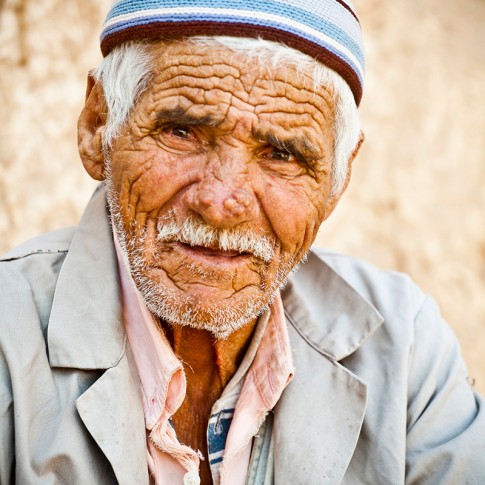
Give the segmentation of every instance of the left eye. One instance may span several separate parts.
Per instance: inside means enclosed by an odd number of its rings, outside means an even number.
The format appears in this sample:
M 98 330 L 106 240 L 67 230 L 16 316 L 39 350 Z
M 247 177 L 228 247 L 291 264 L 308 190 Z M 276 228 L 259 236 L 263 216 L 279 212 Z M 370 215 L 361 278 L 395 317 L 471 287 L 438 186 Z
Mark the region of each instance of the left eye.
M 274 160 L 283 161 L 291 161 L 293 157 L 293 155 L 292 154 L 284 150 L 275 149 L 268 153 L 267 158 L 270 158 Z

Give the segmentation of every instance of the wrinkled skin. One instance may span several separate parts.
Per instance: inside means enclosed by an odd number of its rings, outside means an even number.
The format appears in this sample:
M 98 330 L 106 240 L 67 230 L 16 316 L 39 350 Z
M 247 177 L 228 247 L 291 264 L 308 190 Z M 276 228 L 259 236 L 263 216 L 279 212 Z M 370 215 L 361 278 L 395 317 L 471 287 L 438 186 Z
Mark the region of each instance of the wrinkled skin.
M 191 305 L 203 308 L 209 301 L 228 308 L 249 298 L 264 302 L 270 297 L 263 291 L 270 286 L 279 268 L 291 260 L 298 261 L 306 254 L 317 233 L 320 224 L 330 213 L 339 197 L 330 197 L 331 178 L 330 174 L 333 151 L 333 109 L 329 92 L 323 89 L 314 94 L 310 77 L 297 76 L 293 68 L 277 69 L 272 77 L 254 62 L 249 65 L 242 55 L 228 54 L 225 47 L 202 54 L 194 51 L 194 47 L 178 43 L 166 48 L 159 61 L 153 81 L 130 117 L 127 127 L 115 142 L 111 153 L 113 186 L 118 198 L 125 231 L 129 234 L 147 232 L 142 250 L 147 261 L 149 278 L 185 298 Z M 173 209 L 179 221 L 193 213 L 212 227 L 249 229 L 276 240 L 276 257 L 267 265 L 250 255 L 236 256 L 174 244 L 156 250 L 156 221 Z M 209 271 L 201 278 L 182 263 L 188 260 Z M 280 140 L 281 146 L 276 146 L 275 140 Z
M 279 68 L 270 73 L 256 63 L 234 54 L 224 47 L 197 52 L 195 47 L 178 41 L 162 49 L 154 46 L 157 63 L 153 80 L 130 116 L 126 127 L 113 145 L 111 152 L 111 181 L 120 211 L 124 232 L 136 241 L 145 261 L 147 278 L 171 292 L 176 298 L 197 309 L 202 329 L 217 324 L 205 310 L 208 304 L 225 310 L 252 301 L 263 307 L 270 298 L 268 288 L 285 273 L 306 254 L 315 238 L 320 225 L 330 214 L 342 194 L 331 195 L 331 166 L 333 154 L 333 107 L 330 93 L 322 87 L 314 94 L 311 76 L 298 75 L 293 67 Z M 215 228 L 250 230 L 275 240 L 275 256 L 268 264 L 253 255 L 226 253 L 216 248 L 193 247 L 178 243 L 156 244 L 156 224 L 171 210 L 179 223 L 191 214 Z M 101 139 L 105 108 L 101 86 L 95 85 L 88 93 L 87 101 L 79 122 L 80 153 L 86 168 L 93 178 L 104 179 Z M 251 334 L 245 331 L 242 342 L 236 341 L 240 332 L 234 332 L 235 346 L 228 338 L 228 362 L 240 355 Z M 210 393 L 210 402 L 202 407 L 206 414 L 236 367 Z M 203 420 L 198 438 L 193 440 L 186 436 L 186 442 L 205 450 L 203 437 L 208 422 Z M 195 331 L 198 339 L 209 338 L 206 331 Z M 254 314 L 247 319 L 247 326 L 254 326 L 256 319 Z M 220 364 L 225 360 L 215 355 L 211 360 Z M 209 483 L 207 470 L 203 474 L 203 481 Z M 201 271 L 193 271 L 194 263 Z M 188 380 L 188 400 L 191 392 Z

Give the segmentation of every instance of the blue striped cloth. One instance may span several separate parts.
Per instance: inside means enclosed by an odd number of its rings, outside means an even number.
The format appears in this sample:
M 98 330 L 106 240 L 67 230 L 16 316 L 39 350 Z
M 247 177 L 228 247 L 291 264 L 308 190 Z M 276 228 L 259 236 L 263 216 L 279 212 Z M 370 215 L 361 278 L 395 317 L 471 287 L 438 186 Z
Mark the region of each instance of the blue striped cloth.
M 114 4 L 105 21 L 101 35 L 101 48 L 104 55 L 108 54 L 115 46 L 129 40 L 165 38 L 178 38 L 195 35 L 227 35 L 239 37 L 258 37 L 281 42 L 314 57 L 339 73 L 348 82 L 358 105 L 362 95 L 365 63 L 360 25 L 352 6 L 348 0 L 147 0 L 119 0 Z
M 228 409 L 224 409 L 218 413 L 211 416 L 208 425 L 208 457 L 211 468 L 213 472 L 213 476 L 217 474 L 214 469 L 217 469 L 220 463 L 222 462 L 228 433 L 233 417 L 235 409 L 233 407 Z

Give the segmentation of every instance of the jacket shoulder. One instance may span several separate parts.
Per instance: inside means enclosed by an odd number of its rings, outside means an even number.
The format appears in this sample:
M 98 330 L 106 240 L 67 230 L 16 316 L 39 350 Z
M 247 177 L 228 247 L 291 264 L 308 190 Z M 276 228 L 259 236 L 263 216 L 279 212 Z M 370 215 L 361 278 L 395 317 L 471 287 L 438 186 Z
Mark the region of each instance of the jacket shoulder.
M 67 228 L 61 228 L 38 236 L 28 240 L 4 254 L 0 256 L 0 262 L 14 261 L 20 259 L 33 255 L 51 254 L 67 252 L 69 248 L 75 231 L 75 227 L 69 227 Z
M 18 335 L 23 334 L 22 329 L 28 333 L 33 321 L 38 328 L 38 322 L 45 331 L 57 281 L 58 275 L 70 246 L 74 231 L 73 227 L 54 231 L 29 240 L 0 257 L 0 325 L 5 333 L 7 327 L 15 328 Z

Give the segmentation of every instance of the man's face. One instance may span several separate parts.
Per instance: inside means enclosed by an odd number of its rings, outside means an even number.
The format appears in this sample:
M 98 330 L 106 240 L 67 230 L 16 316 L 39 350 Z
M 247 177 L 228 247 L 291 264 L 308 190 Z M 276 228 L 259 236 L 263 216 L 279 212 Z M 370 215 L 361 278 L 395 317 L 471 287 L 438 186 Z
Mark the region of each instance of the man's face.
M 125 246 L 134 280 L 151 310 L 167 321 L 207 329 L 221 338 L 254 319 L 269 302 L 292 268 L 305 256 L 316 236 L 320 224 L 330 212 L 331 168 L 333 153 L 333 107 L 330 93 L 323 88 L 314 93 L 311 76 L 297 73 L 294 67 L 282 66 L 271 71 L 224 47 L 202 50 L 180 41 L 163 48 L 155 48 L 155 74 L 148 89 L 136 105 L 123 132 L 114 143 L 110 155 L 108 185 L 118 233 Z

